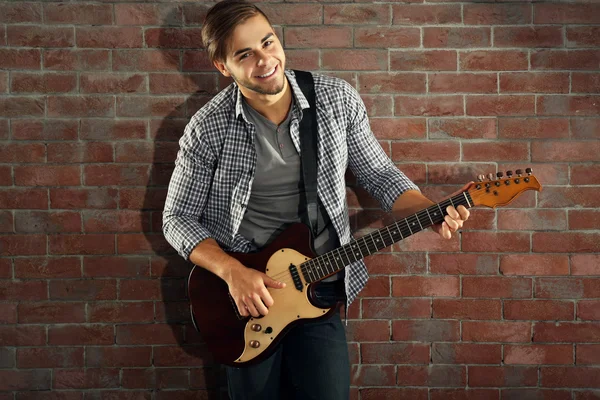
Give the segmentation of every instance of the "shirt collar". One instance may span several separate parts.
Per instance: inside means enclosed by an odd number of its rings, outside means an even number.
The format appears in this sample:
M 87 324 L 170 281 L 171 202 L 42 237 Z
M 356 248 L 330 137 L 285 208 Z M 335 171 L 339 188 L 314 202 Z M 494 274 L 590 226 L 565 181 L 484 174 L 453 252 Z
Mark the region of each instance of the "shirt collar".
M 293 95 L 295 99 L 295 104 L 299 105 L 302 110 L 309 108 L 309 104 L 307 100 L 298 85 L 295 76 L 294 71 L 285 69 L 285 74 L 292 90 Z M 234 92 L 236 97 L 235 110 L 235 117 L 238 118 L 241 114 L 243 118 L 248 124 L 248 119 L 244 112 L 242 101 L 243 100 L 243 96 L 239 88 L 234 81 Z

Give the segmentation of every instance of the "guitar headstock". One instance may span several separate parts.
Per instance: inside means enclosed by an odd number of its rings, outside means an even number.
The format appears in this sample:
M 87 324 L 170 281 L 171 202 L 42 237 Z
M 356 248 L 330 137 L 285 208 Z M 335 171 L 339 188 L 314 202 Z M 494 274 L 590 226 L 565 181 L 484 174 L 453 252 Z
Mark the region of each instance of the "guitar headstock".
M 526 168 L 524 175 L 520 169 L 516 169 L 514 177 L 512 171 L 507 171 L 505 177 L 502 172 L 498 172 L 495 177 L 491 172 L 487 177 L 483 175 L 478 175 L 478 182 L 474 183 L 467 189 L 474 204 L 494 208 L 498 206 L 503 206 L 508 204 L 523 192 L 529 190 L 541 191 L 542 187 L 538 180 L 532 173 L 531 168 Z

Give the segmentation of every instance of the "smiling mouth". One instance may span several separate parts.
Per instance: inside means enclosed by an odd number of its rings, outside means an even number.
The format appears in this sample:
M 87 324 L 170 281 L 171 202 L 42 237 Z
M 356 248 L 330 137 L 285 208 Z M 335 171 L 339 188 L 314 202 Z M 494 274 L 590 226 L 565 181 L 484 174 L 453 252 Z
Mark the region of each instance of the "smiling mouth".
M 259 78 L 263 79 L 268 78 L 275 74 L 276 70 L 277 70 L 277 66 L 276 65 L 273 69 L 266 73 L 267 74 L 256 76 Z

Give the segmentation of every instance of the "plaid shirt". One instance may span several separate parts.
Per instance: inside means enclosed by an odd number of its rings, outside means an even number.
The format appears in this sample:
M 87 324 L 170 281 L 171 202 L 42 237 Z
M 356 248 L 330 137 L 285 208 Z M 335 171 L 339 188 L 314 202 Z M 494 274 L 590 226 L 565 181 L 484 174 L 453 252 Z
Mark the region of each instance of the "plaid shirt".
M 246 252 L 253 250 L 253 245 L 238 233 L 250 195 L 256 164 L 256 155 L 254 143 L 255 127 L 247 121 L 242 105 L 242 95 L 234 82 L 217 95 L 191 118 L 179 143 L 180 147 L 169 186 L 163 216 L 163 232 L 169 243 L 186 259 L 197 244 L 208 237 L 214 238 L 225 251 Z M 356 90 L 346 82 L 337 78 L 314 74 L 319 133 L 318 142 L 318 195 L 330 218 L 342 245 L 352 240 L 346 197 L 345 172 L 348 166 L 357 178 L 358 183 L 380 202 L 382 209 L 390 211 L 398 196 L 408 189 L 418 189 L 389 159 L 373 135 L 369 125 L 366 109 Z M 299 122 L 304 109 L 309 108 L 308 102 L 297 85 L 293 71 L 285 71 L 296 101 L 290 124 L 290 134 L 296 149 L 300 154 Z M 345 282 L 349 305 L 367 282 L 368 275 L 364 262 L 358 261 L 346 267 Z

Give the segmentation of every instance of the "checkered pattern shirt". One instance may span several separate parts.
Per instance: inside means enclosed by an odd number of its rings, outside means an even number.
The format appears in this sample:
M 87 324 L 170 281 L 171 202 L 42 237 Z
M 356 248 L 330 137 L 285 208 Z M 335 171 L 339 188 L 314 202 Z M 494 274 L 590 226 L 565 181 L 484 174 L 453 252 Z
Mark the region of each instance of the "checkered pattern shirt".
M 163 230 L 165 238 L 186 260 L 195 246 L 204 239 L 214 238 L 225 251 L 246 252 L 253 250 L 251 242 L 238 233 L 250 195 L 256 164 L 256 155 L 254 143 L 255 127 L 247 121 L 242 105 L 242 95 L 235 82 L 217 95 L 191 118 L 179 142 L 180 146 L 168 190 L 163 216 Z M 356 90 L 346 82 L 337 78 L 314 74 L 318 129 L 318 195 L 331 220 L 342 246 L 352 240 L 346 197 L 345 172 L 348 166 L 357 178 L 358 183 L 380 202 L 382 210 L 390 211 L 396 198 L 406 190 L 418 189 L 389 159 L 373 135 L 369 125 L 366 109 Z M 296 101 L 290 124 L 290 134 L 296 149 L 300 154 L 299 122 L 303 111 L 310 105 L 297 85 L 293 71 L 285 71 Z M 346 267 L 345 282 L 349 305 L 368 281 L 368 275 L 364 262 L 358 261 Z

